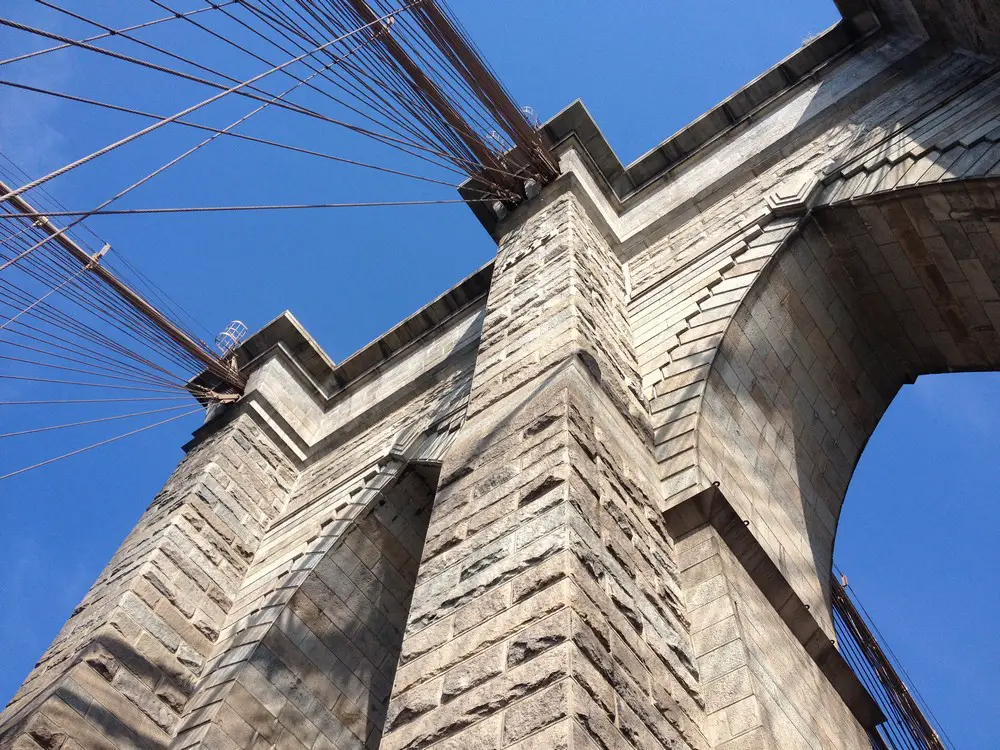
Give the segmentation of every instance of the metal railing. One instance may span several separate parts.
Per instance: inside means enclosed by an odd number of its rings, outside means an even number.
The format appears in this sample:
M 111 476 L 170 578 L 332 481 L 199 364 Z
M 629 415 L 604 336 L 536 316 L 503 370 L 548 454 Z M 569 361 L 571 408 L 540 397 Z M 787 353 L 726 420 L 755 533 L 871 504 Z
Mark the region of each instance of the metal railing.
M 897 670 L 898 664 L 885 644 L 863 607 L 857 604 L 848 589 L 846 578 L 831 580 L 833 618 L 839 651 L 885 715 L 885 721 L 868 732 L 874 750 L 946 750 L 939 733 L 928 720 L 914 696 L 901 678 Z

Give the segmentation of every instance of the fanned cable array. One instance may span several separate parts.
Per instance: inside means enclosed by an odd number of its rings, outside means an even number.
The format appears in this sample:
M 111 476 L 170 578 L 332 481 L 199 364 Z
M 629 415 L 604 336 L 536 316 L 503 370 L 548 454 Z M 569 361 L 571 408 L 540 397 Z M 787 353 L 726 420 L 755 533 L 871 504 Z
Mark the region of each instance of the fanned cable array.
M 21 214 L 3 220 L 0 236 L 0 480 L 200 412 L 200 402 L 233 400 L 245 380 L 198 337 L 193 320 L 121 255 L 89 231 L 64 232 L 20 196 L 8 202 Z M 90 432 L 101 425 L 112 431 L 98 440 L 54 454 L 47 445 L 65 446 L 63 439 L 52 440 L 53 434 L 84 430 Z M 21 176 L 9 161 L 2 160 L 0 190 L 7 189 L 11 179 Z M 192 379 L 203 371 L 224 386 L 217 390 L 193 384 Z M 3 456 L 36 456 L 36 460 L 12 466 Z M 4 450 L 17 437 L 34 445 L 18 451 Z M 54 205 L 49 197 L 41 194 L 42 205 Z M 161 313 L 149 299 L 169 313 Z
M 0 90 L 116 116 L 129 125 L 124 134 L 37 177 L 22 173 L 7 156 L 0 167 L 0 480 L 194 414 L 206 403 L 237 400 L 245 382 L 231 353 L 214 351 L 201 337 L 192 318 L 126 260 L 125 252 L 140 258 L 141 248 L 122 248 L 93 234 L 86 222 L 96 217 L 231 212 L 284 211 L 476 202 L 500 213 L 557 176 L 557 165 L 540 129 L 513 100 L 443 0 L 143 0 L 129 6 L 147 8 L 150 17 L 124 26 L 89 15 L 88 5 L 65 0 L 22 0 L 0 11 L 0 29 L 24 46 L 0 61 Z M 135 205 L 146 184 L 220 139 L 309 158 L 346 170 L 366 169 L 449 194 L 421 197 L 270 203 Z M 69 91 L 38 82 L 32 70 L 60 56 L 82 56 L 106 66 L 109 76 L 127 68 L 149 78 L 151 86 L 177 86 L 178 100 L 164 110 L 81 86 Z M 69 174 L 99 167 L 107 157 L 127 150 L 136 171 L 128 183 L 107 188 L 108 197 L 95 205 L 64 207 L 53 198 Z M 296 142 L 285 127 L 274 133 L 247 132 L 247 124 L 277 115 L 308 122 L 310 131 L 330 134 L 320 142 Z M 191 144 L 165 159 L 162 152 L 144 148 L 157 131 L 184 132 Z M 45 436 L 107 426 L 109 435 L 73 448 Z M 25 463 L 32 452 L 4 450 L 16 437 L 59 448 Z M 329 143 L 366 143 L 335 154 Z M 5 455 L 25 464 L 8 466 Z

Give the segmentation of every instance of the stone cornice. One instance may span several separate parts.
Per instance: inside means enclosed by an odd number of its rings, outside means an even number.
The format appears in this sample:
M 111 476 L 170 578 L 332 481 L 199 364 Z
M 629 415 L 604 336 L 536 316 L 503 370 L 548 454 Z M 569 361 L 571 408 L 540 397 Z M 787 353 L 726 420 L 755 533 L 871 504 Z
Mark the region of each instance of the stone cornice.
M 746 130 L 786 98 L 839 62 L 849 51 L 877 36 L 880 28 L 877 16 L 869 9 L 867 0 L 843 0 L 839 4 L 846 18 L 812 40 L 696 120 L 629 165 L 623 165 L 583 102 L 578 99 L 544 124 L 543 128 L 549 140 L 561 151 L 571 142 L 584 157 L 600 189 L 616 213 L 623 215 L 646 198 L 650 188 L 670 178 L 672 174 L 722 141 Z M 475 203 L 470 206 L 489 232 L 496 234 L 497 217 L 486 203 Z

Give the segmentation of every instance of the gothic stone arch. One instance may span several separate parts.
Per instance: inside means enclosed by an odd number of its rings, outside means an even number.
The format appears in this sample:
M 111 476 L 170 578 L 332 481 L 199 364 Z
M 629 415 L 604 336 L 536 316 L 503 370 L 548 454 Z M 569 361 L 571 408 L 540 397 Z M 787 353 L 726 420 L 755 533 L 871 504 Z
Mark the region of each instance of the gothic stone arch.
M 851 475 L 864 446 L 899 388 L 924 374 L 1000 368 L 1000 225 L 996 220 L 1000 181 L 979 179 L 897 189 L 824 206 L 802 221 L 749 288 L 726 330 L 709 371 L 698 431 L 699 463 L 707 479 L 718 482 L 769 552 L 783 563 L 791 577 L 824 589 L 828 585 L 837 521 Z

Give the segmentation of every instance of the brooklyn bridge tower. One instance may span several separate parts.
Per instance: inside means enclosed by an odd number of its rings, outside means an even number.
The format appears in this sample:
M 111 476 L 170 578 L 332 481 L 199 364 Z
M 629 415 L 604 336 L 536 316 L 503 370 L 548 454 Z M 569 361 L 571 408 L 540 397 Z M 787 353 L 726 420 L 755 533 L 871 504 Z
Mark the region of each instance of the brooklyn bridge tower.
M 468 177 L 460 192 L 499 248 L 495 260 L 343 362 L 335 364 L 289 312 L 217 357 L 115 291 L 195 364 L 186 388 L 209 409 L 184 458 L 0 718 L 0 745 L 20 750 L 98 748 L 462 749 L 639 748 L 831 750 L 942 745 L 855 619 L 830 569 L 838 516 L 857 457 L 899 388 L 925 373 L 997 369 L 1000 359 L 1000 7 L 989 0 L 838 0 L 843 20 L 630 166 L 623 166 L 579 100 L 540 126 L 514 104 L 442 3 L 425 0 L 394 9 L 384 2 L 288 2 L 274 3 L 314 20 L 282 27 L 319 69 L 342 61 L 350 35 L 375 54 L 357 57 L 358 80 L 390 76 L 405 92 L 397 117 L 428 135 Z M 41 220 L 24 188 L 8 185 L 1 200 L 35 232 L 56 237 L 71 217 Z M 221 86 L 223 90 L 267 100 L 253 80 Z M 76 266 L 93 276 L 104 261 L 83 250 Z

